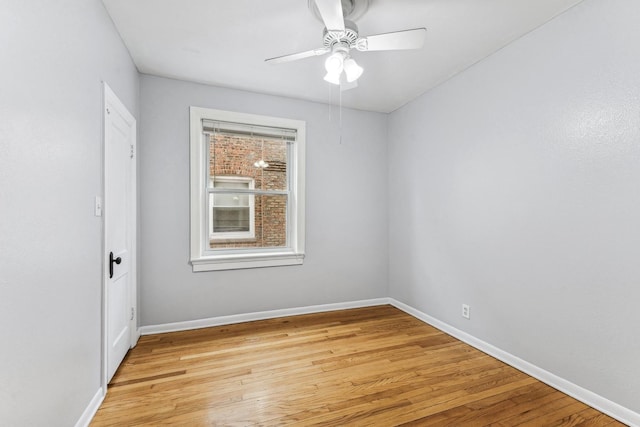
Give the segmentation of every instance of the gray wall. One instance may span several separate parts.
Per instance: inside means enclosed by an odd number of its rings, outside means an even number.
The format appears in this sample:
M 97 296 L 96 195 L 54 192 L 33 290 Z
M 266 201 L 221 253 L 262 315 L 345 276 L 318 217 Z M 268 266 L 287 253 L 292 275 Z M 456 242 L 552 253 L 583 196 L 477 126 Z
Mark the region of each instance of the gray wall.
M 93 197 L 102 193 L 102 80 L 106 80 L 135 115 L 138 108 L 138 75 L 100 0 L 77 0 L 41 1 L 1 0 L 0 5 L 0 181 L 0 368 L 0 426 L 71 426 L 77 421 L 100 386 L 101 312 L 101 219 L 93 216 Z
M 390 296 L 635 411 L 640 411 L 640 342 L 638 338 L 640 289 L 640 46 L 640 2 L 632 0 L 588 0 L 390 115 L 389 138 Z M 461 303 L 471 305 L 471 320 L 461 318 Z
M 226 315 L 382 297 L 386 296 L 387 274 L 386 141 L 387 115 L 345 109 L 342 113 L 342 145 L 340 139 L 338 109 L 320 104 L 202 85 L 143 75 L 141 79 L 140 176 L 141 221 L 140 225 L 141 325 L 152 325 Z M 307 126 L 306 196 L 306 258 L 302 266 L 295 266 L 242 270 L 193 273 L 189 262 L 189 108 L 196 106 L 306 120 Z

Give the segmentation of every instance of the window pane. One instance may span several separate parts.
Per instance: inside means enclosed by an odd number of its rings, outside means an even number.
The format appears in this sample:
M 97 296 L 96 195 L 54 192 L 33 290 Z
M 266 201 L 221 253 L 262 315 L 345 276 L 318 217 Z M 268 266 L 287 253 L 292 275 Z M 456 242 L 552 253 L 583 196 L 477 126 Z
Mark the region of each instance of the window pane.
M 254 188 L 262 190 L 287 190 L 287 183 L 288 145 L 286 141 L 247 135 L 235 135 L 215 133 L 209 136 L 209 173 L 215 182 L 215 187 L 240 188 L 240 183 L 222 181 L 223 177 L 232 177 L 237 176 L 246 177 L 254 180 Z M 217 177 L 221 177 L 219 182 Z
M 211 249 L 248 248 L 260 248 L 283 247 L 287 246 L 287 195 L 248 195 L 253 198 L 253 213 L 250 207 L 220 208 L 211 204 L 210 214 L 210 221 L 213 225 L 213 233 L 209 241 Z M 210 195 L 211 201 L 215 195 Z M 250 235 L 253 230 L 253 236 Z
M 215 207 L 212 209 L 213 227 L 213 232 L 216 233 L 243 232 L 250 232 L 250 209 L 247 207 Z

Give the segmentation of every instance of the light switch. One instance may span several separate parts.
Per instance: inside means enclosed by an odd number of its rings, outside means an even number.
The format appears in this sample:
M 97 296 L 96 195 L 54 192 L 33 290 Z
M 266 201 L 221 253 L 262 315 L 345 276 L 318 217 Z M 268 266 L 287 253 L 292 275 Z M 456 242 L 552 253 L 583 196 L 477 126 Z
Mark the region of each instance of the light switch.
M 96 217 L 101 217 L 102 215 L 102 199 L 100 196 L 96 196 L 95 199 L 95 204 L 94 213 Z

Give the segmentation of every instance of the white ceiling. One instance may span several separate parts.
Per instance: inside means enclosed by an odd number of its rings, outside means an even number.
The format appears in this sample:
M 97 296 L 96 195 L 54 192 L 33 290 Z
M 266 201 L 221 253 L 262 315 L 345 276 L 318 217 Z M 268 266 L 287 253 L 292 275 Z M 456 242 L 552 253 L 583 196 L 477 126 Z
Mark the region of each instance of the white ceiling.
M 232 88 L 335 104 L 339 101 L 339 88 L 324 81 L 324 57 L 315 57 L 284 64 L 266 64 L 263 59 L 322 47 L 323 24 L 308 10 L 307 0 L 103 0 L 139 71 L 144 73 Z M 365 70 L 357 88 L 342 93 L 342 106 L 389 113 L 583 0 L 371 0 L 369 9 L 356 23 L 362 36 L 419 27 L 428 28 L 424 48 L 414 51 L 362 52 L 352 51 L 352 55 Z

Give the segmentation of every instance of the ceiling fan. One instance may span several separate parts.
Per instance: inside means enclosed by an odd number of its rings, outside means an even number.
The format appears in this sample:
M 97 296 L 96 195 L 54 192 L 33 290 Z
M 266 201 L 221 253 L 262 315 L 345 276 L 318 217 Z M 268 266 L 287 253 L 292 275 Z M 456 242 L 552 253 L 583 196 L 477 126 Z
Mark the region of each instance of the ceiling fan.
M 323 34 L 323 46 L 312 50 L 266 59 L 266 62 L 274 64 L 288 62 L 330 53 L 325 62 L 326 73 L 324 80 L 340 86 L 343 70 L 347 83 L 354 83 L 363 74 L 363 68 L 359 66 L 350 54 L 351 48 L 362 52 L 374 51 L 420 49 L 423 45 L 427 28 L 418 28 L 361 37 L 354 22 L 345 18 L 355 19 L 363 14 L 369 6 L 369 0 L 308 0 L 311 11 L 322 20 L 325 26 Z

